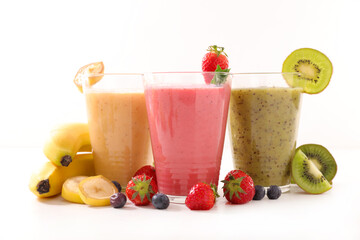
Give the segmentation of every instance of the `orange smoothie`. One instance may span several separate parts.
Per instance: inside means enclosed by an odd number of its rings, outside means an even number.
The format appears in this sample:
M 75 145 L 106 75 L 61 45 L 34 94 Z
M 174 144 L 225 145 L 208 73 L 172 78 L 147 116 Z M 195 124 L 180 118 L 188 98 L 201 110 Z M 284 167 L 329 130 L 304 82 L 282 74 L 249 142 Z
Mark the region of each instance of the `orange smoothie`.
M 86 94 L 86 100 L 90 138 L 93 150 L 95 169 L 95 174 L 101 174 L 111 180 L 115 180 L 119 182 L 124 189 L 128 182 L 136 171 L 144 165 L 152 164 L 152 155 L 150 143 L 149 130 L 144 93 L 140 92 L 130 93 L 111 92 L 89 91 Z

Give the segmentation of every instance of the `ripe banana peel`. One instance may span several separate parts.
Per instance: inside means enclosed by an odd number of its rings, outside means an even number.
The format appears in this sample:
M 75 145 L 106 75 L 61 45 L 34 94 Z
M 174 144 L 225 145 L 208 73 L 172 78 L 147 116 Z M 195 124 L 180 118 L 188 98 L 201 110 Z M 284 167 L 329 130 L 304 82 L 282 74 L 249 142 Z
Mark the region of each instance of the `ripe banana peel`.
M 88 124 L 84 123 L 66 123 L 58 126 L 51 131 L 49 136 L 45 143 L 43 150 L 44 154 L 52 163 L 58 166 L 62 166 L 67 167 L 72 162 L 74 157 L 78 152 L 83 151 L 92 151 L 89 134 Z
M 56 166 L 51 162 L 46 162 L 43 166 L 38 173 L 32 175 L 30 179 L 29 188 L 36 196 L 41 197 L 49 197 L 54 196 L 61 193 L 62 188 L 63 184 L 68 178 L 81 175 L 89 176 L 93 176 L 95 174 L 92 154 L 76 154 L 73 163 L 67 167 Z

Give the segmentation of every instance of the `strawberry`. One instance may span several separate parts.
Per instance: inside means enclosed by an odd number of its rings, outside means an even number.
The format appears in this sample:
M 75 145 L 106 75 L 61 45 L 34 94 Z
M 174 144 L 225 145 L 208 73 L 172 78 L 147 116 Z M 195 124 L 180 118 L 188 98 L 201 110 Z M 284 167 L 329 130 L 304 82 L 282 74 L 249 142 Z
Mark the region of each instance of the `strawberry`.
M 147 176 L 144 174 L 142 175 L 138 175 L 132 178 L 128 183 L 126 189 L 126 194 L 127 196 L 135 205 L 140 206 L 148 205 L 151 201 L 152 198 L 158 191 L 156 183 L 153 179 L 152 177 Z
M 157 183 L 155 168 L 153 166 L 149 165 L 146 165 L 137 170 L 133 177 L 134 177 L 138 175 L 142 175 L 144 174 L 148 176 L 153 178 L 153 180 Z
M 191 188 L 189 193 L 187 197 L 186 198 L 185 203 L 188 208 L 192 210 L 208 210 L 210 209 L 214 206 L 216 198 L 217 197 L 219 196 L 216 190 L 217 187 L 213 184 L 209 185 L 205 183 L 198 183 Z
M 206 53 L 202 60 L 202 71 L 205 72 L 213 72 L 217 69 L 218 65 L 219 65 L 222 70 L 227 70 L 229 65 L 227 55 L 224 51 L 224 47 L 219 47 L 216 45 L 212 45 L 207 49 L 208 53 Z
M 224 183 L 223 189 L 224 193 L 224 195 L 229 202 L 236 204 L 243 204 L 248 202 L 253 199 L 253 198 L 255 194 L 255 189 L 253 181 L 251 177 L 240 170 L 232 170 L 226 175 L 225 179 L 226 180 L 220 181 Z
M 202 63 L 202 71 L 205 72 L 229 72 L 228 66 L 229 66 L 227 55 L 224 51 L 224 47 L 219 47 L 216 45 L 212 45 L 214 46 L 210 46 L 207 50 L 208 51 L 203 58 Z M 217 84 L 219 84 L 227 78 L 225 77 L 221 77 L 221 75 L 217 74 L 208 73 L 204 73 L 205 82 L 208 84 L 212 83 Z

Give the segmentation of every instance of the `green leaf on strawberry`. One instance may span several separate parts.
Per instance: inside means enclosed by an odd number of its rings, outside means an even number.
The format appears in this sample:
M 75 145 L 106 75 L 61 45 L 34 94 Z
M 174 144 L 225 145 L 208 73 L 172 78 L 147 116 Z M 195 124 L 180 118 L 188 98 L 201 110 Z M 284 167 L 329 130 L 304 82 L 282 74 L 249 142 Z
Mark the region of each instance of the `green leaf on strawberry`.
M 226 82 L 227 77 L 229 72 L 230 72 L 230 69 L 223 69 L 219 66 L 221 65 L 217 65 L 217 67 L 215 71 L 215 74 L 212 80 L 211 79 L 211 84 L 220 85 Z
M 138 175 L 132 178 L 129 182 L 126 189 L 126 194 L 129 199 L 136 205 L 148 205 L 151 201 L 152 196 L 156 193 L 157 193 L 157 187 L 156 183 L 153 179 L 152 177 L 147 176 L 145 174 L 141 175 Z
M 225 192 L 224 193 L 225 195 L 229 193 L 230 191 L 230 199 L 232 199 L 234 194 L 235 194 L 235 196 L 239 198 L 239 192 L 242 193 L 247 193 L 241 188 L 241 184 L 242 180 L 246 177 L 241 177 L 236 179 L 230 174 L 229 178 L 231 179 L 228 181 L 226 180 L 220 181 L 224 183 Z
M 217 191 L 217 186 L 216 185 L 211 183 L 210 186 L 213 191 L 215 198 L 216 201 L 216 198 L 220 197 L 220 196 Z
M 243 204 L 248 202 L 251 201 L 254 196 L 255 192 L 255 189 L 253 181 L 251 177 L 245 173 L 240 170 L 233 170 L 228 173 L 223 181 L 220 182 L 224 183 L 224 187 L 223 185 L 224 196 L 228 201 L 234 204 Z

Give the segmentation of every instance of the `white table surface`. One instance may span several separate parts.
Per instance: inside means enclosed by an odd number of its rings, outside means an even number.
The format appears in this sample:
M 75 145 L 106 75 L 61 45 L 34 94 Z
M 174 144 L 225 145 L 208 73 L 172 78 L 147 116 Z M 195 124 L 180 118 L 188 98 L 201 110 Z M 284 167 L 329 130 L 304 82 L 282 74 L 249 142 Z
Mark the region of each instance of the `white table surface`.
M 307 194 L 295 186 L 291 186 L 291 192 L 284 194 L 277 200 L 270 200 L 266 198 L 260 201 L 253 201 L 244 205 L 231 205 L 226 203 L 226 199 L 220 197 L 211 211 L 190 211 L 185 205 L 177 204 L 171 204 L 167 210 L 156 210 L 152 206 L 142 207 L 136 207 L 129 200 L 123 209 L 115 209 L 111 207 L 90 207 L 85 205 L 68 203 L 59 196 L 54 198 L 46 199 L 37 199 L 28 189 L 29 176 L 46 160 L 40 148 L 0 148 L 0 154 L 2 161 L 0 211 L 1 224 L 0 239 L 129 239 L 142 237 L 142 239 L 223 239 L 231 236 L 235 239 L 360 239 L 360 193 L 359 189 L 360 149 L 354 150 L 330 150 L 336 159 L 338 166 L 338 172 L 333 182 L 333 189 L 321 195 L 313 195 Z M 232 168 L 231 157 L 225 146 L 223 161 L 220 179 Z

